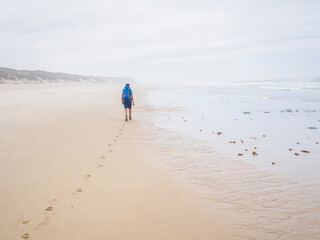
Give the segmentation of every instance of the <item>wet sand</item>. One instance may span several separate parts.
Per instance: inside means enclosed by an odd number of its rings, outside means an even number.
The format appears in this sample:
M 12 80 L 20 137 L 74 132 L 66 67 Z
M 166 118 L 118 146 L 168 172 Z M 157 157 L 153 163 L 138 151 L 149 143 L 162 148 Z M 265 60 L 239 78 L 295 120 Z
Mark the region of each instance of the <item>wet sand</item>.
M 310 130 L 306 127 L 311 123 L 318 128 L 319 105 L 314 102 L 297 102 L 293 97 L 292 102 L 282 100 L 273 102 L 259 100 L 260 96 L 242 96 L 238 97 L 228 96 L 219 96 L 224 92 L 217 87 L 214 88 L 217 93 L 212 96 L 208 88 L 166 87 L 150 89 L 148 100 L 157 112 L 154 122 L 160 130 L 155 139 L 162 147 L 161 152 L 166 152 L 167 156 L 163 158 L 162 162 L 175 176 L 179 176 L 197 189 L 202 189 L 202 199 L 210 203 L 219 211 L 233 213 L 233 225 L 237 230 L 235 235 L 241 239 L 317 239 L 320 234 L 320 207 L 319 148 L 318 142 L 319 134 L 315 129 Z M 290 109 L 285 105 L 294 105 L 303 111 L 294 112 L 287 111 L 275 113 L 277 109 Z M 237 90 L 237 94 L 247 93 Z M 269 114 L 264 108 L 271 110 Z
M 235 239 L 232 212 L 219 210 L 211 204 L 201 198 L 201 193 L 181 178 L 167 170 L 161 161 L 167 157 L 168 152 L 163 152 L 160 145 L 153 140 L 158 129 L 144 120 L 143 114 L 151 111 L 136 94 L 138 106 L 132 122 L 124 123 L 120 98 L 121 86 L 111 85 L 54 85 L 1 86 L 0 106 L 1 110 L 0 123 L 0 239 L 169 239 Z

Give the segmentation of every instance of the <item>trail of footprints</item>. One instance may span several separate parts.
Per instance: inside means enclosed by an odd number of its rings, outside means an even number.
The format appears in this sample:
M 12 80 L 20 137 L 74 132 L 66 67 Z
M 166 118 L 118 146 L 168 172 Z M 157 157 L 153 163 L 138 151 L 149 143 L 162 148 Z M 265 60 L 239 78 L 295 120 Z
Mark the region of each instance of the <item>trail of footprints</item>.
M 26 230 L 22 234 L 20 233 L 19 236 L 22 239 L 28 239 L 32 238 L 30 233 L 26 231 L 28 227 L 30 229 L 29 225 L 33 223 L 33 230 L 38 230 L 43 226 L 49 224 L 50 218 L 49 216 L 51 215 L 55 208 L 55 206 L 58 200 L 54 199 L 50 202 L 51 204 L 37 215 L 33 217 L 23 220 L 19 223 L 17 227 L 17 231 L 22 232 L 21 228 Z M 122 125 L 119 131 L 119 134 L 115 136 L 115 140 L 114 138 L 113 143 L 112 145 L 111 143 L 107 145 L 108 151 L 108 153 L 112 153 L 113 151 L 111 148 L 113 147 L 119 138 L 123 133 L 123 129 L 125 128 L 125 124 L 122 124 Z M 79 194 L 83 192 L 82 188 L 78 188 L 71 193 L 73 195 Z M 90 174 L 86 174 L 83 178 L 85 179 L 83 180 L 88 180 L 93 176 Z M 103 167 L 103 164 L 99 164 L 94 168 L 98 169 Z M 103 155 L 99 157 L 102 160 L 107 158 L 107 157 Z M 73 208 L 73 206 L 70 207 Z

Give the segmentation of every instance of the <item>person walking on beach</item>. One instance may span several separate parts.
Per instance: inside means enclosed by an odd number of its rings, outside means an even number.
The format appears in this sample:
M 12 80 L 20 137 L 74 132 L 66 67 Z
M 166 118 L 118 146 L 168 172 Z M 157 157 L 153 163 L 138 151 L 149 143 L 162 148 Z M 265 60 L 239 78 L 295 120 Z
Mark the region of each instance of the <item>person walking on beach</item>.
M 129 84 L 128 82 L 123 89 L 122 93 L 122 97 L 121 99 L 124 106 L 125 112 L 125 121 L 128 121 L 127 110 L 128 108 L 129 110 L 129 120 L 132 120 L 131 114 L 132 116 L 132 111 L 131 109 L 133 104 L 133 106 L 135 105 L 134 102 L 133 94 Z

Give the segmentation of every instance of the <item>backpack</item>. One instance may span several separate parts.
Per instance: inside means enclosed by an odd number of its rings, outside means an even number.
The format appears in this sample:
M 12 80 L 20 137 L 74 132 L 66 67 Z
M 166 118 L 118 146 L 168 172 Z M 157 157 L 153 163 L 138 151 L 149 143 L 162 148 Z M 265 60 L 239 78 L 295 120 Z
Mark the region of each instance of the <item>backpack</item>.
M 131 95 L 132 97 L 132 91 L 130 87 L 128 86 L 127 88 L 127 86 L 123 89 L 123 94 L 122 92 L 123 96 L 124 101 L 125 100 L 127 100 L 131 101 L 132 99 Z

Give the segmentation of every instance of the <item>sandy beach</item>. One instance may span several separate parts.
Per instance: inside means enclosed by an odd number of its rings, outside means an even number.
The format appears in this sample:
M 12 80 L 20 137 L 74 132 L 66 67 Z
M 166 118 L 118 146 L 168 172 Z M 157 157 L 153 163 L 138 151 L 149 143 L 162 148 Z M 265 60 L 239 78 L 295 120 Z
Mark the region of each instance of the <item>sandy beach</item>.
M 310 154 L 294 162 L 280 146 L 274 149 L 278 156 L 274 161 L 274 154 L 269 148 L 279 136 L 271 138 L 275 130 L 263 128 L 272 116 L 250 120 L 252 115 L 256 117 L 254 107 L 243 99 L 243 107 L 236 106 L 238 114 L 232 106 L 233 98 L 224 96 L 228 101 L 228 107 L 218 106 L 227 103 L 215 101 L 214 119 L 204 107 L 192 111 L 192 104 L 184 100 L 197 101 L 196 94 L 191 99 L 187 89 L 157 88 L 141 85 L 133 86 L 136 102 L 132 121 L 125 122 L 120 97 L 122 86 L 109 84 L 41 84 L 37 85 L 3 85 L 0 89 L 0 195 L 0 239 L 149 239 L 316 239 L 319 234 L 319 179 L 308 167 L 311 163 L 316 173 L 319 152 L 318 145 L 312 145 L 307 141 L 317 141 L 318 131 L 308 132 L 309 138 L 301 142 L 302 147 L 309 146 Z M 249 123 L 256 131 L 263 131 L 267 136 L 251 140 L 252 131 L 245 127 Z M 242 113 L 242 108 L 252 111 L 251 116 Z M 295 172 L 297 177 L 292 177 L 292 169 L 302 169 Z M 238 120 L 228 112 L 229 107 L 234 112 Z M 292 125 L 297 129 L 300 125 L 291 120 Z M 251 151 L 256 151 L 259 156 L 252 156 Z M 212 99 L 198 99 L 205 103 Z M 281 110 L 275 117 L 283 117 Z M 243 150 L 243 157 L 235 154 Z M 268 105 L 269 109 L 274 114 L 275 109 Z M 244 151 L 245 147 L 251 150 L 248 154 Z M 182 90 L 184 98 L 178 92 Z M 289 167 L 289 160 L 294 166 Z M 313 122 L 312 115 L 308 121 Z M 230 139 L 237 141 L 229 143 Z
M 128 0 L 82 1 L 39 1 L 1 0 L 0 5 L 0 162 L 0 240 L 320 240 L 320 1 L 217 1 L 132 1 Z
M 144 112 L 151 112 L 138 93 L 136 98 L 137 106 L 133 121 L 127 123 L 123 122 L 123 113 L 120 96 L 122 86 L 114 85 L 57 85 L 35 85 L 1 86 L 0 150 L 0 181 L 1 187 L 0 214 L 0 239 L 157 239 L 232 239 L 232 225 L 228 216 L 216 210 L 199 198 L 199 194 L 183 181 L 161 167 L 161 159 L 167 154 L 161 154 L 160 146 L 152 142 L 154 128 L 142 118 Z

